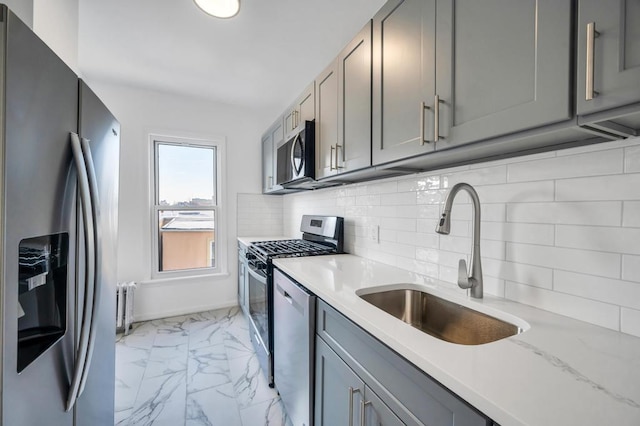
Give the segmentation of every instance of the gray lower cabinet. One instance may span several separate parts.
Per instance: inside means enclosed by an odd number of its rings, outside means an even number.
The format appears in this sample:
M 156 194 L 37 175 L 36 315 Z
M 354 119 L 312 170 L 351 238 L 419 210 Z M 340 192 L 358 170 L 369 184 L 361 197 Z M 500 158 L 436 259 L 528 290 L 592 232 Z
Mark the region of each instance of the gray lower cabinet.
M 433 151 L 434 144 L 424 142 L 426 134 L 433 134 L 432 126 L 426 123 L 426 102 L 431 102 L 435 98 L 436 57 L 435 53 L 436 29 L 436 0 L 389 0 L 373 18 L 373 38 L 372 149 L 372 161 L 375 165 L 422 154 Z
M 581 119 L 581 124 L 610 120 L 597 127 L 623 135 L 636 135 L 640 129 L 640 113 L 638 112 L 640 100 L 640 3 L 636 0 L 580 0 L 578 4 L 577 44 L 577 112 Z M 630 111 L 615 109 L 636 104 Z
M 573 115 L 571 94 L 572 88 L 572 0 L 513 1 L 509 0 L 439 0 L 437 5 L 436 64 L 436 95 L 439 101 L 437 106 L 434 99 L 425 99 L 428 105 L 427 120 L 433 134 L 428 134 L 427 139 L 435 141 L 437 150 L 517 132 L 571 119 Z M 439 121 L 437 126 L 430 123 L 437 117 Z
M 321 338 L 316 338 L 316 383 L 315 406 L 315 425 L 343 425 L 392 426 L 404 424 L 389 408 Z
M 246 256 L 247 247 L 239 241 L 238 243 L 238 303 L 243 312 L 247 317 L 249 315 L 248 304 L 248 293 L 247 288 L 248 284 L 247 273 L 248 275 Z
M 364 425 L 417 425 L 440 426 L 446 425 L 465 426 L 488 426 L 493 423 L 488 418 L 356 325 L 323 301 L 318 300 L 316 330 L 316 377 L 315 416 L 316 426 L 348 425 L 351 412 L 353 424 L 360 424 L 364 412 Z

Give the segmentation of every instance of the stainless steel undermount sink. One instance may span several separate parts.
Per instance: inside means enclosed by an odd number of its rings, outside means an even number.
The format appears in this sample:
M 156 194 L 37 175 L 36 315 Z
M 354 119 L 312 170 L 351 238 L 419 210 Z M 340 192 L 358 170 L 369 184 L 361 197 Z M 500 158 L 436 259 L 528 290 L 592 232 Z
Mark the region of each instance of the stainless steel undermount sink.
M 518 334 L 524 331 L 522 327 L 426 292 L 410 288 L 401 288 L 358 294 L 362 299 L 391 315 L 420 330 L 443 341 L 465 345 L 478 345 L 496 341 L 511 336 Z

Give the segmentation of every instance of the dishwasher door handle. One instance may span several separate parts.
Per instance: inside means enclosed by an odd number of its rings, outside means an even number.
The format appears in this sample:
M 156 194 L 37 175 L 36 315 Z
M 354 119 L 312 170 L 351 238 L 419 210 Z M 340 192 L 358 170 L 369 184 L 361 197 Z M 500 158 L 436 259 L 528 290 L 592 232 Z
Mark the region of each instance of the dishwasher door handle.
M 285 300 L 290 304 L 293 305 L 293 300 L 291 296 L 285 291 L 283 291 L 283 295 Z

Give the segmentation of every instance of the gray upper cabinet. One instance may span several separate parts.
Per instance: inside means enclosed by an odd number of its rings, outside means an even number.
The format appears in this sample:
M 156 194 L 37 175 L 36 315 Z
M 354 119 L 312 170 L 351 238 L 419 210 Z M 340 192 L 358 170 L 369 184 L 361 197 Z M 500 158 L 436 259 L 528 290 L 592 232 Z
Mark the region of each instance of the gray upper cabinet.
M 572 0 L 529 0 L 525 1 L 499 0 L 439 0 L 437 10 L 436 94 L 440 100 L 436 106 L 436 97 L 428 100 L 429 113 L 427 119 L 430 124 L 438 117 L 438 124 L 430 127 L 434 133 L 426 135 L 428 140 L 436 140 L 437 150 L 571 119 L 573 115 L 571 95 L 572 91 Z
M 339 134 L 338 121 L 338 61 L 334 60 L 316 79 L 316 86 L 317 90 L 316 99 L 316 124 L 315 128 L 316 136 L 315 146 L 316 152 L 316 178 L 326 177 L 335 174 L 337 170 L 335 166 L 336 155 L 335 152 Z
M 429 152 L 434 149 L 434 144 L 424 142 L 425 135 L 433 132 L 426 122 L 426 104 L 435 99 L 435 31 L 436 7 L 435 0 L 389 0 L 373 18 L 373 39 L 372 162 L 376 165 Z
M 338 90 L 338 141 L 336 147 L 336 156 L 335 167 L 339 173 L 357 170 L 371 165 L 371 128 L 372 40 L 372 26 L 370 21 L 343 50 L 338 57 L 338 69 L 339 73 Z
M 305 88 L 303 92 L 286 112 L 283 119 L 284 129 L 284 137 L 288 140 L 295 132 L 296 128 L 306 120 L 310 121 L 315 119 L 315 86 L 313 82 Z
M 262 177 L 263 185 L 263 193 L 268 193 L 280 188 L 282 188 L 276 185 L 276 158 L 275 154 L 277 147 L 281 144 L 284 139 L 283 126 L 283 121 L 281 116 L 267 131 L 262 138 L 262 159 L 263 163 L 262 167 L 263 173 Z
M 275 182 L 274 167 L 274 150 L 273 139 L 270 132 L 267 132 L 262 139 L 262 169 L 263 193 L 269 192 L 272 188 Z
M 316 175 L 318 179 L 364 168 L 371 165 L 371 23 L 368 23 L 337 57 L 316 79 Z
M 580 0 L 578 10 L 577 36 L 578 41 L 577 52 L 577 114 L 583 116 L 630 105 L 640 103 L 640 2 L 636 0 Z M 640 120 L 637 116 L 638 105 L 635 105 L 636 120 L 630 121 L 624 118 L 625 114 L 613 114 L 614 122 L 620 125 L 640 129 Z M 602 115 L 595 118 L 610 118 Z M 627 134 L 637 134 L 633 130 Z

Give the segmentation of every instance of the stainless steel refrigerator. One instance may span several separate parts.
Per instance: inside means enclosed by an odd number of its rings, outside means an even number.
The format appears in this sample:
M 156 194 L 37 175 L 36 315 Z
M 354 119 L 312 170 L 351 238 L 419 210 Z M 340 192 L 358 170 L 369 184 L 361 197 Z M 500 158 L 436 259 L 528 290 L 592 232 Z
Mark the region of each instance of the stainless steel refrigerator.
M 99 99 L 32 31 L 4 6 L 0 5 L 0 278 L 1 388 L 0 423 L 5 426 L 113 425 L 114 396 L 116 245 L 120 125 Z

